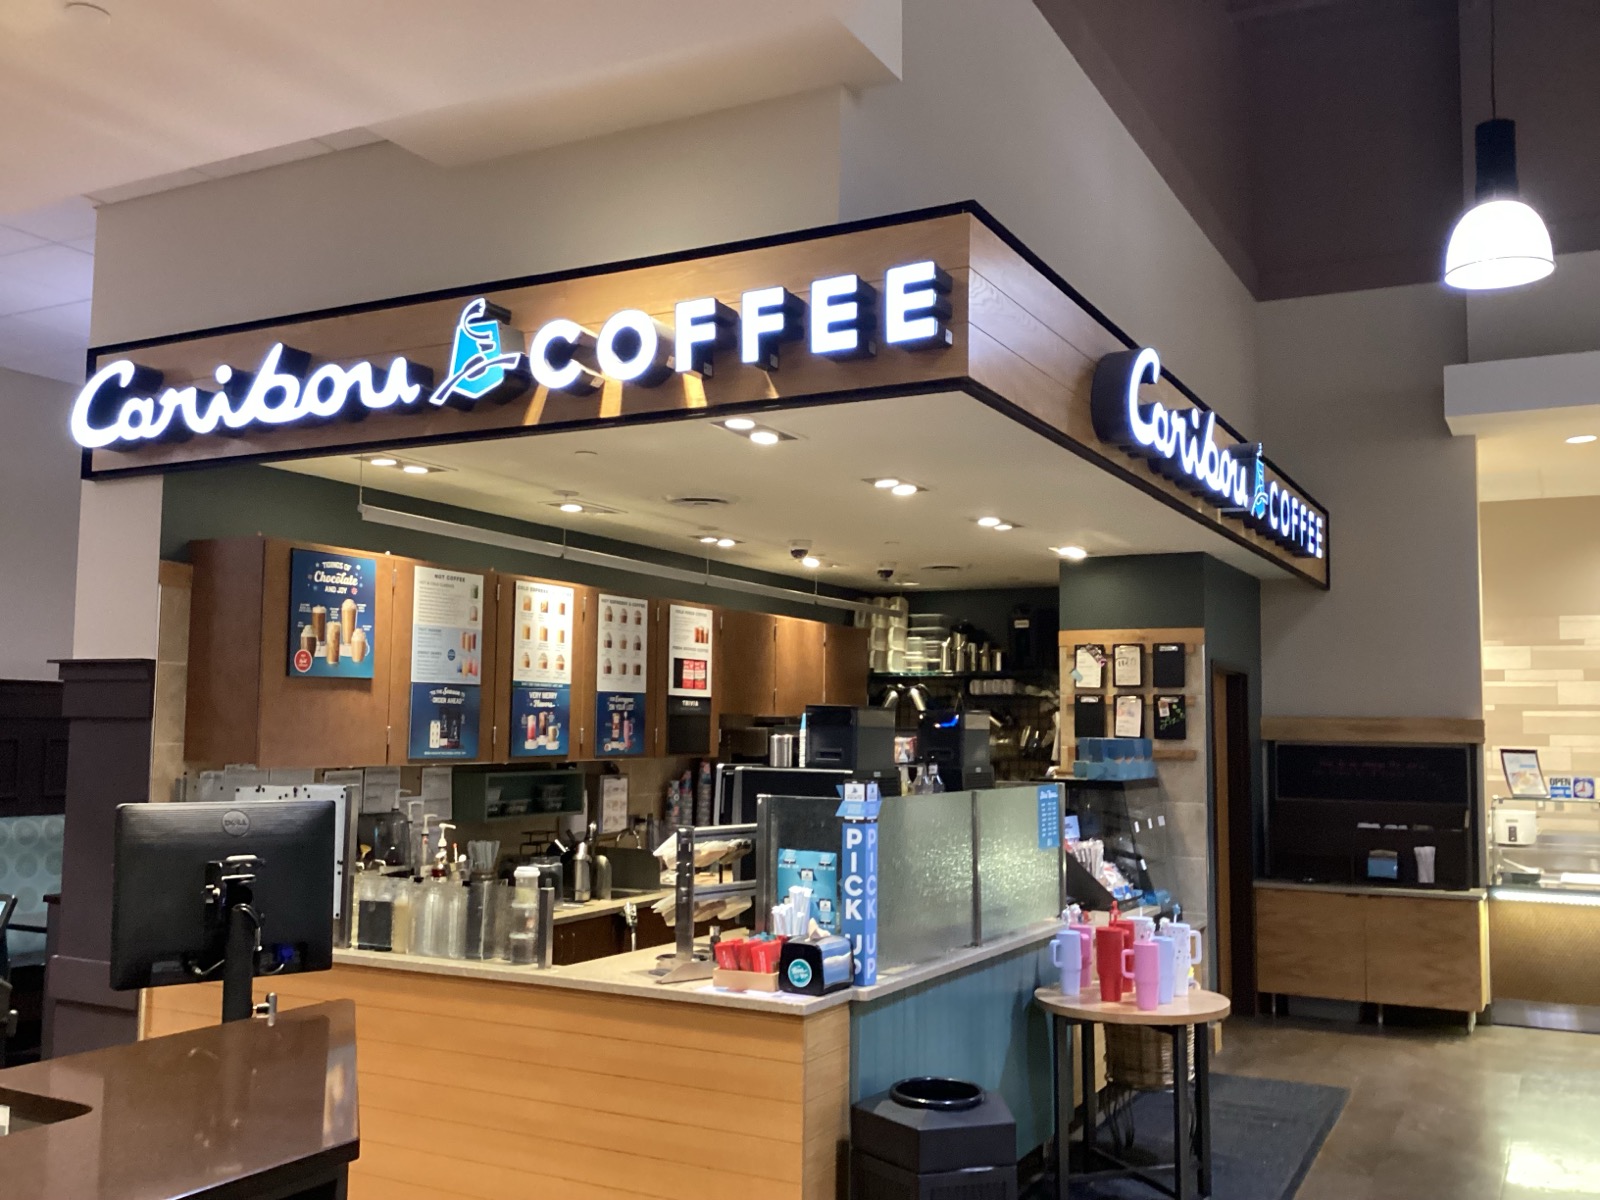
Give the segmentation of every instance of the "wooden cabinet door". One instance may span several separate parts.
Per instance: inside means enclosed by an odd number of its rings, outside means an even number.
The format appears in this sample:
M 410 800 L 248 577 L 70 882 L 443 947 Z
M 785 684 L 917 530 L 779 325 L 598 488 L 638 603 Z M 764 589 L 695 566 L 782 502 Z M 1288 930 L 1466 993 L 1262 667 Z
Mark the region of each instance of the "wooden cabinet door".
M 260 689 L 259 744 L 254 762 L 261 767 L 379 766 L 387 760 L 393 660 L 382 645 L 387 630 L 392 643 L 395 629 L 391 557 L 269 538 L 264 548 L 261 600 L 259 681 L 238 681 Z M 374 672 L 372 679 L 289 678 L 288 655 L 291 551 L 296 548 L 375 559 Z M 409 619 L 406 636 L 409 651 Z
M 725 609 L 719 612 L 718 623 L 719 638 L 715 650 L 715 692 L 722 713 L 754 716 L 772 715 L 775 711 L 776 663 L 776 619 L 770 614 Z
M 553 930 L 552 963 L 557 966 L 571 965 L 611 956 L 625 949 L 619 938 L 619 921 L 614 915 L 607 914 L 555 924 Z
M 1363 1002 L 1367 997 L 1366 958 L 1366 897 L 1342 893 L 1257 886 L 1255 890 L 1257 988 L 1260 992 Z
M 869 645 L 870 629 L 829 624 L 824 626 L 825 654 L 824 703 L 860 707 L 868 705 Z
M 1477 1013 L 1489 1002 L 1487 952 L 1487 901 L 1393 896 L 1369 896 L 1364 898 L 1367 957 L 1367 999 L 1371 1002 Z
M 819 622 L 787 617 L 775 617 L 776 628 L 775 683 L 774 712 L 779 715 L 799 715 L 807 705 L 824 703 L 825 659 L 824 626 Z

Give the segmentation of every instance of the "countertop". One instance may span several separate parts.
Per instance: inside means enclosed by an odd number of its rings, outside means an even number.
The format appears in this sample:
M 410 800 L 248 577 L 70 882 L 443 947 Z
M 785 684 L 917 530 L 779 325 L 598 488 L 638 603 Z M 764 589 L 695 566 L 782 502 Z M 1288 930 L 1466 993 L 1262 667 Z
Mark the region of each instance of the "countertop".
M 1255 888 L 1323 892 L 1345 894 L 1400 897 L 1439 900 L 1476 901 L 1484 900 L 1487 895 L 1486 889 L 1447 890 L 1430 888 L 1355 884 L 1328 884 L 1266 879 L 1257 879 L 1254 883 Z
M 354 1004 L 346 1000 L 282 1012 L 273 1025 L 261 1020 L 237 1022 L 0 1071 L 0 1102 L 13 1106 L 13 1134 L 0 1139 L 0 1191 L 7 1200 L 173 1200 L 210 1195 L 220 1190 L 305 1187 L 359 1155 Z M 32 1113 L 66 1118 L 17 1131 L 17 1119 Z
M 1060 925 L 1051 918 L 980 946 L 963 948 L 932 961 L 880 972 L 878 983 L 867 988 L 848 988 L 819 998 L 785 993 L 736 993 L 712 986 L 708 980 L 662 985 L 649 973 L 661 956 L 671 954 L 671 946 L 656 947 L 575 964 L 541 970 L 502 962 L 429 958 L 372 951 L 334 949 L 334 964 L 540 986 L 805 1016 L 851 1002 L 871 1002 L 966 969 L 1000 956 L 1045 943 Z

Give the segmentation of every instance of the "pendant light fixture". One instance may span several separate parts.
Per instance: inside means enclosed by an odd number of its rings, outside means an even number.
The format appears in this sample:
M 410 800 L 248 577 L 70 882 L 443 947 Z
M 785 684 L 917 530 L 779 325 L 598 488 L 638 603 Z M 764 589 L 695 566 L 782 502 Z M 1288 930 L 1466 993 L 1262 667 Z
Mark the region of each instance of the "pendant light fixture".
M 1523 285 L 1548 276 L 1554 269 L 1552 242 L 1540 215 L 1518 197 L 1514 121 L 1498 117 L 1495 78 L 1496 55 L 1495 0 L 1490 0 L 1490 77 L 1491 119 L 1475 126 L 1476 202 L 1454 224 L 1445 255 L 1444 284 L 1458 289 L 1476 291 L 1501 289 Z

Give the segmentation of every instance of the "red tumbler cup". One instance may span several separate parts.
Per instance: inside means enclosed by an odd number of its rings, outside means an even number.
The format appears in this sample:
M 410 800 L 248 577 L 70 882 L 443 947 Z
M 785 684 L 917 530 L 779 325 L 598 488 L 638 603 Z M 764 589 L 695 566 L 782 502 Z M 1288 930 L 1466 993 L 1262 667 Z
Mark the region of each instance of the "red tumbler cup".
M 1099 979 L 1100 995 L 1103 1002 L 1112 1003 L 1122 1000 L 1124 982 L 1122 966 L 1122 955 L 1126 947 L 1123 931 L 1111 926 L 1102 926 L 1096 928 L 1095 937 L 1096 966 Z

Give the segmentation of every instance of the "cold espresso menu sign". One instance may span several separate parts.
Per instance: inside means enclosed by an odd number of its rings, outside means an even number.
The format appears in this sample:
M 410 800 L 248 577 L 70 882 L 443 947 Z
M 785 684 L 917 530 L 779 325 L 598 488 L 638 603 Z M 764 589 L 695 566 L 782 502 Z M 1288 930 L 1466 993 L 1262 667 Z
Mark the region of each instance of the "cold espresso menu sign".
M 605 756 L 639 755 L 644 753 L 645 701 L 648 678 L 648 602 L 641 599 L 601 593 L 598 599 L 598 628 L 596 658 L 596 708 L 598 753 Z
M 711 690 L 713 612 L 709 609 L 689 606 L 673 605 L 669 609 L 669 661 L 668 696 L 682 698 L 710 698 Z
M 413 759 L 478 758 L 479 735 L 483 575 L 419 566 L 414 568 L 410 719 L 408 756 Z
M 518 579 L 515 590 L 513 635 L 511 756 L 517 757 L 565 757 L 569 751 L 575 622 L 575 590 L 570 587 Z
M 287 674 L 294 678 L 324 677 L 373 679 L 376 648 L 375 621 L 376 560 L 370 558 L 332 555 L 313 550 L 292 549 L 290 572 L 289 635 Z

